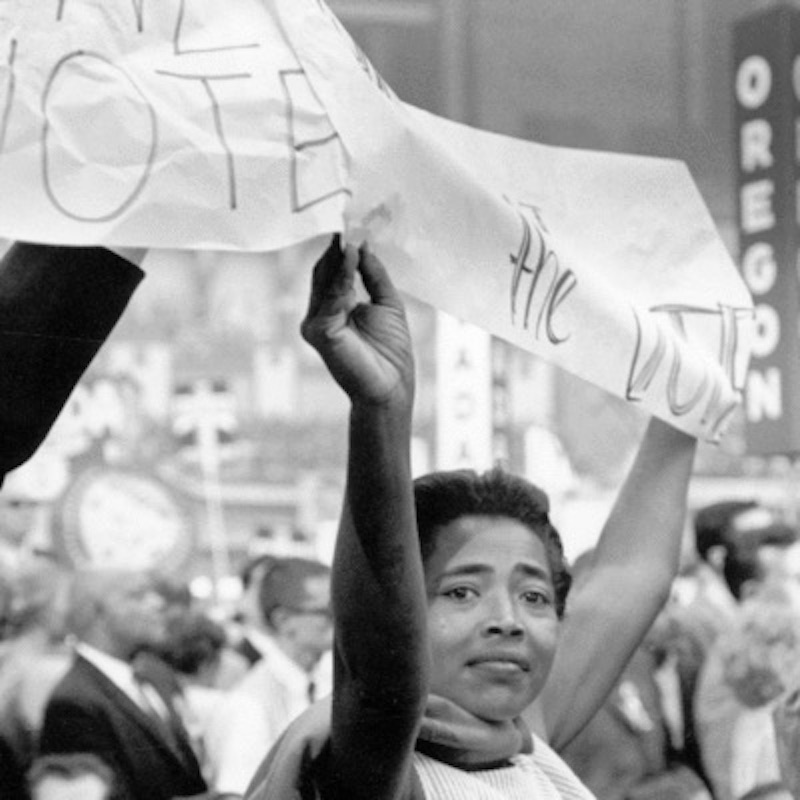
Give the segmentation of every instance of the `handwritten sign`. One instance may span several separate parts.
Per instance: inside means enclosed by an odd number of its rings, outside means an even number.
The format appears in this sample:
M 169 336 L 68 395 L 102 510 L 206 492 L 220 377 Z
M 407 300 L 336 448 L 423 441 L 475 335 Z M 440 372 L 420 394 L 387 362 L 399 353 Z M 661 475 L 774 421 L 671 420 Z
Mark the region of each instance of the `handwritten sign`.
M 144 247 L 250 251 L 267 265 L 268 252 L 298 244 L 298 263 L 312 262 L 330 231 L 343 230 L 351 241 L 369 240 L 401 288 L 455 316 L 525 348 L 696 435 L 717 441 L 741 396 L 752 333 L 752 302 L 683 163 L 548 147 L 470 129 L 423 112 L 399 101 L 321 0 L 202 0 L 147 3 L 143 0 L 0 0 L 0 185 L 16 188 L 0 194 L 0 237 Z
M 154 247 L 266 250 L 285 246 L 322 232 L 338 230 L 348 193 L 346 158 L 341 142 L 280 30 L 274 12 L 257 0 L 175 0 L 150 4 L 142 0 L 64 0 L 40 2 L 0 0 L 0 186 L 7 187 L 0 208 L 3 230 L 15 238 L 69 243 L 98 242 Z

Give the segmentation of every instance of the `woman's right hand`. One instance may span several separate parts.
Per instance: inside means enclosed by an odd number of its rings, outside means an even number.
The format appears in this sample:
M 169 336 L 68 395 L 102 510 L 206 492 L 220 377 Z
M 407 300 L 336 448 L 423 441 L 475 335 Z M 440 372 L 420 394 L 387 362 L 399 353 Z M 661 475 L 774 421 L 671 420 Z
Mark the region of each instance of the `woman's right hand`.
M 314 268 L 309 307 L 301 328 L 302 335 L 319 353 L 334 378 L 354 402 L 378 405 L 399 402 L 409 407 L 413 399 L 414 383 L 413 353 L 403 303 L 384 266 L 365 246 L 358 250 L 349 247 L 343 252 L 338 234 Z M 370 301 L 361 303 L 356 296 L 355 281 L 356 272 L 360 273 Z

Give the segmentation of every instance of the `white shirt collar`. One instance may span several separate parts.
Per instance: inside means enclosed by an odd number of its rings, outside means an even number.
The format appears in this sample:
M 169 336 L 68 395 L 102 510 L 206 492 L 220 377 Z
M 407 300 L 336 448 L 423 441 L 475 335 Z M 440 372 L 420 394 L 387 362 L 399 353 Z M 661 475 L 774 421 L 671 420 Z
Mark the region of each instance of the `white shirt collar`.
M 76 647 L 76 652 L 88 661 L 99 670 L 140 707 L 142 703 L 141 693 L 135 680 L 132 668 L 130 664 L 116 657 L 102 651 L 83 642 L 79 642 Z
M 267 670 L 283 683 L 302 693 L 306 693 L 311 676 L 298 664 L 285 653 L 271 637 L 264 637 L 263 643 L 262 656 L 263 669 Z
M 324 654 L 317 665 L 308 673 L 282 650 L 272 637 L 260 630 L 251 629 L 247 635 L 251 642 L 262 655 L 262 661 L 269 662 L 269 667 L 262 666 L 262 669 L 267 669 L 284 682 L 306 693 L 310 681 L 316 684 L 316 697 L 326 696 L 332 689 L 332 654 L 330 650 Z

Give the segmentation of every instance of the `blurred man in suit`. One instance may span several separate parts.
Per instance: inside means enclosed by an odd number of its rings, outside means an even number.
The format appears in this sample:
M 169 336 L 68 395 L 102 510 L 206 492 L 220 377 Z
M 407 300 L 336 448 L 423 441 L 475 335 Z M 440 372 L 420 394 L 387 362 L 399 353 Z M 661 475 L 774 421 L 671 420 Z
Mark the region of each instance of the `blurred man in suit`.
M 162 600 L 147 576 L 141 573 L 107 570 L 88 570 L 75 577 L 69 621 L 78 640 L 75 658 L 70 670 L 54 690 L 47 705 L 40 745 L 40 754 L 93 753 L 112 770 L 119 800 L 171 800 L 177 797 L 206 797 L 206 785 L 188 736 L 169 696 L 139 678 L 131 665 L 135 655 L 143 647 L 160 643 L 166 632 Z

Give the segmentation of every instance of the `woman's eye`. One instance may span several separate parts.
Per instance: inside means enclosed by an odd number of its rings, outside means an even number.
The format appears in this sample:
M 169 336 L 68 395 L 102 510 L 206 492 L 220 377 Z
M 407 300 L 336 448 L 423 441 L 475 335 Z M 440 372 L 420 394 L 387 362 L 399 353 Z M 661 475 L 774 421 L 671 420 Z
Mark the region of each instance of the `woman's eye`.
M 521 595 L 525 603 L 536 606 L 549 606 L 552 602 L 550 596 L 545 592 L 538 590 L 528 590 Z
M 443 594 L 444 596 L 457 601 L 464 601 L 477 596 L 477 592 L 473 588 L 465 586 L 457 586 L 444 591 Z

